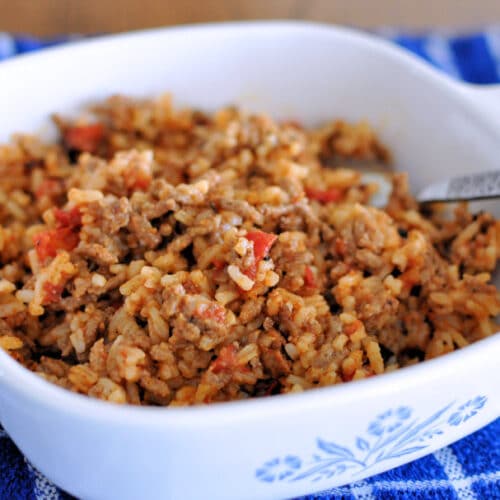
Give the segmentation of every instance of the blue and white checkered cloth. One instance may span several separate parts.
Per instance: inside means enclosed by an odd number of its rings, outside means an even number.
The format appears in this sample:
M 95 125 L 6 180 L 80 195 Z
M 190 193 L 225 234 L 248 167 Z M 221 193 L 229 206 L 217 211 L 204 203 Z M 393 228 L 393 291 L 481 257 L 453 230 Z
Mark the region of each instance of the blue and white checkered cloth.
M 468 499 L 491 500 L 500 499 L 500 418 L 493 423 L 456 443 L 412 463 L 362 481 L 304 498 L 303 500 L 341 500 L 361 499 L 365 500 L 428 499 Z M 430 33 L 423 35 L 409 35 L 387 30 L 380 30 L 379 34 L 393 41 L 416 54 L 453 77 L 473 83 L 486 84 L 500 82 L 500 26 L 478 33 L 460 36 L 440 33 Z M 0 500 L 55 500 L 72 498 L 60 491 L 31 466 L 0 427 Z M 17 54 L 36 50 L 68 41 L 68 37 L 48 40 L 41 40 L 29 37 L 14 37 L 0 32 L 0 61 Z

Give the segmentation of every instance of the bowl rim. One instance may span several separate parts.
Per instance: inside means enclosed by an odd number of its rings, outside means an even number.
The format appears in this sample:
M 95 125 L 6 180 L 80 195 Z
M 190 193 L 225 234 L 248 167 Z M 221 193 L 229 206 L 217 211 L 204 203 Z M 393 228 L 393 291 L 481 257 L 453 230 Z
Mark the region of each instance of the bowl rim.
M 73 392 L 45 380 L 16 361 L 6 352 L 0 349 L 0 392 L 3 385 L 9 385 L 14 391 L 22 393 L 42 406 L 57 408 L 65 413 L 107 421 L 117 422 L 117 418 L 128 420 L 130 424 L 143 424 L 146 419 L 149 426 L 165 426 L 188 427 L 203 420 L 205 426 L 210 422 L 220 424 L 245 420 L 253 420 L 264 415 L 291 415 L 291 408 L 325 409 L 334 405 L 345 405 L 368 398 L 376 393 L 378 397 L 398 392 L 403 388 L 412 395 L 411 388 L 422 386 L 435 381 L 444 380 L 447 374 L 456 372 L 461 365 L 473 366 L 474 361 L 480 365 L 483 353 L 493 357 L 496 351 L 500 356 L 500 334 L 497 333 L 458 350 L 417 364 L 365 379 L 342 384 L 320 387 L 298 393 L 282 394 L 274 396 L 201 405 L 178 407 L 137 406 L 126 404 L 115 404 Z
M 107 421 L 127 421 L 131 424 L 143 425 L 147 418 L 147 425 L 160 426 L 167 425 L 181 427 L 210 422 L 221 424 L 238 420 L 252 420 L 266 412 L 276 414 L 290 414 L 291 407 L 325 408 L 334 404 L 344 404 L 360 400 L 376 391 L 380 395 L 398 392 L 403 385 L 423 385 L 426 380 L 438 380 L 441 374 L 459 366 L 460 360 L 465 363 L 478 358 L 482 352 L 486 353 L 496 349 L 500 354 L 500 335 L 494 335 L 458 351 L 408 367 L 368 379 L 310 390 L 296 394 L 287 394 L 274 397 L 225 402 L 216 404 L 185 407 L 160 407 L 124 405 L 117 405 L 72 392 L 47 381 L 27 369 L 0 348 L 0 392 L 3 386 L 10 386 L 13 391 L 20 392 L 43 406 L 60 410 L 66 413 Z M 221 32 L 236 31 L 239 37 L 261 31 L 292 35 L 303 34 L 314 34 L 347 39 L 350 43 L 374 49 L 374 56 L 389 57 L 401 63 L 405 69 L 420 73 L 432 83 L 454 93 L 467 88 L 474 89 L 480 86 L 454 81 L 414 55 L 375 35 L 350 28 L 322 23 L 303 21 L 271 20 L 203 24 L 158 28 L 101 36 L 79 40 L 33 53 L 23 54 L 0 64 L 0 76 L 32 62 L 78 52 L 116 44 L 128 44 L 143 38 L 167 37 L 179 33 L 187 35 L 191 32 Z
M 351 27 L 330 23 L 303 20 L 271 19 L 269 20 L 256 20 L 200 23 L 151 28 L 108 34 L 101 34 L 84 38 L 69 39 L 66 43 L 50 46 L 37 51 L 26 52 L 2 61 L 0 65 L 0 74 L 39 59 L 55 57 L 70 51 L 75 52 L 88 50 L 97 46 L 107 46 L 119 43 L 132 43 L 142 38 L 150 38 L 181 35 L 188 36 L 190 32 L 233 32 L 238 35 L 247 35 L 257 31 L 278 32 L 298 35 L 306 32 L 348 39 L 354 44 L 369 46 L 379 52 L 377 56 L 381 54 L 391 57 L 422 72 L 428 77 L 450 88 L 466 87 L 477 88 L 486 86 L 454 80 L 428 63 L 424 62 L 421 58 L 373 32 L 365 31 Z

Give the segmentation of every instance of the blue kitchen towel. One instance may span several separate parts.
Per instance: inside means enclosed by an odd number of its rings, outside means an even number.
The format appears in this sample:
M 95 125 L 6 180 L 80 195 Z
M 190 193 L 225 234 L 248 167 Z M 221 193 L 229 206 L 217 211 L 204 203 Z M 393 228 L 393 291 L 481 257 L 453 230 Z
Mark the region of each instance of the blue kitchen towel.
M 365 500 L 466 499 L 494 500 L 500 498 L 500 418 L 489 425 L 456 443 L 414 462 L 362 481 L 306 497 L 301 500 L 341 500 L 361 499 Z M 500 82 L 500 28 L 492 27 L 480 33 L 461 35 L 432 32 L 422 35 L 413 35 L 387 30 L 379 30 L 378 34 L 413 52 L 452 77 L 474 83 L 484 84 Z M 72 498 L 59 490 L 30 465 L 0 426 L 0 500 L 55 500 Z M 13 36 L 0 32 L 0 61 L 18 54 L 41 49 L 74 39 L 76 37 L 63 37 L 45 40 L 24 36 Z
M 403 33 L 388 29 L 376 30 L 377 34 L 392 41 L 414 53 L 451 76 L 471 83 L 488 84 L 500 82 L 500 26 L 493 26 L 481 32 L 463 35 L 449 34 L 442 32 L 433 32 L 419 35 Z M 0 32 L 0 61 L 18 54 L 34 51 L 66 42 L 80 39 L 80 36 L 58 37 L 47 39 L 40 39 L 28 36 L 13 36 L 7 33 Z

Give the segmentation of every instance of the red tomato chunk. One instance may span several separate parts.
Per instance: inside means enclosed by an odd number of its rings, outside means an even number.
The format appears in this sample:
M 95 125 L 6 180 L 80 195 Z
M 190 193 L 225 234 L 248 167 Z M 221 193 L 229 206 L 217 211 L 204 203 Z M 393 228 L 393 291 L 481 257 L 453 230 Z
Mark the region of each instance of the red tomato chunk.
M 68 127 L 64 133 L 64 141 L 67 147 L 75 150 L 88 152 L 91 153 L 95 153 L 99 146 L 104 136 L 104 128 L 102 124 L 97 123 L 95 124 Z
M 64 285 L 59 285 L 48 282 L 43 284 L 44 298 L 43 300 L 44 304 L 54 303 L 60 300 L 62 292 L 64 288 Z
M 254 255 L 256 263 L 257 264 L 267 255 L 277 238 L 276 234 L 271 234 L 260 231 L 252 231 L 247 233 L 246 239 L 254 243 Z
M 216 270 L 219 271 L 223 269 L 226 265 L 226 264 L 223 260 L 219 259 L 213 259 L 212 262 L 213 265 Z
M 62 228 L 66 227 L 69 228 L 76 228 L 81 226 L 81 214 L 78 208 L 76 207 L 68 211 L 62 210 L 58 208 L 54 209 L 54 216 L 56 220 L 56 228 Z
M 246 234 L 246 239 L 254 243 L 254 255 L 255 263 L 242 272 L 250 278 L 250 279 L 255 280 L 256 275 L 259 262 L 266 257 L 277 238 L 275 234 L 266 233 L 262 231 L 251 231 Z
M 335 202 L 340 201 L 343 197 L 343 193 L 340 189 L 333 187 L 326 190 L 322 190 L 313 188 L 305 188 L 306 195 L 309 199 L 318 201 L 322 203 Z
M 38 233 L 33 236 L 33 243 L 39 258 L 42 262 L 49 257 L 55 257 L 59 249 L 70 251 L 74 249 L 79 244 L 79 229 L 81 225 L 81 215 L 78 208 L 67 211 L 57 209 L 53 210 L 56 221 L 56 228 Z
M 70 251 L 74 249 L 78 245 L 79 239 L 79 235 L 70 228 L 60 228 L 45 231 L 34 235 L 33 240 L 34 245 L 40 260 L 43 261 L 48 257 L 54 257 L 59 249 Z
M 315 278 L 311 268 L 307 265 L 305 269 L 304 282 L 307 287 L 315 287 L 316 285 Z

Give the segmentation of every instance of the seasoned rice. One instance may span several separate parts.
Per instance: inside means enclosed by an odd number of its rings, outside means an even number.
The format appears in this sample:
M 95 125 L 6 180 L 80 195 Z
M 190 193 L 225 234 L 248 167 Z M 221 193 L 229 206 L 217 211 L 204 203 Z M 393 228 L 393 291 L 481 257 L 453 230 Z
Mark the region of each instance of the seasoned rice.
M 180 406 L 295 392 L 366 378 L 448 353 L 495 333 L 495 318 L 500 312 L 500 295 L 490 279 L 500 256 L 500 222 L 487 213 L 470 214 L 463 203 L 451 213 L 441 205 L 420 206 L 410 194 L 405 174 L 391 174 L 393 189 L 385 209 L 369 206 L 378 185 L 366 183 L 352 164 L 387 164 L 390 155 L 367 124 L 337 121 L 309 131 L 294 121 L 278 123 L 264 115 L 250 115 L 230 107 L 209 115 L 196 110 L 173 110 L 168 95 L 159 99 L 140 101 L 115 96 L 92 110 L 92 121 L 55 119 L 62 135 L 58 144 L 43 144 L 37 138 L 19 135 L 0 149 L 0 346 L 34 373 L 69 390 L 116 403 Z

